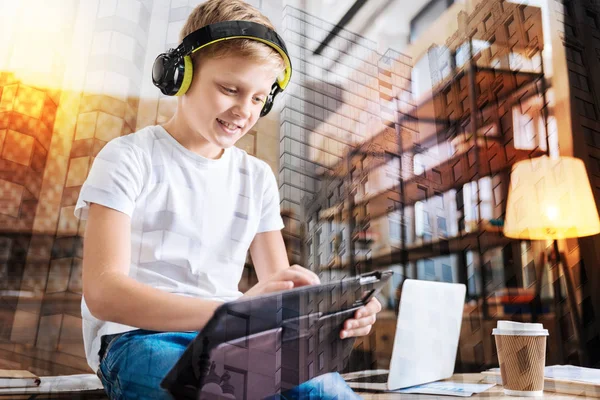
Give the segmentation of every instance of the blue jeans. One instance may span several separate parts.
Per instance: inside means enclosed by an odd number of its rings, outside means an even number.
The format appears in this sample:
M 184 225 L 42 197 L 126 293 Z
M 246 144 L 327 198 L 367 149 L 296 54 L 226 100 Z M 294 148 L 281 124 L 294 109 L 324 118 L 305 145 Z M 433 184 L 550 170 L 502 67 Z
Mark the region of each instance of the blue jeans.
M 143 330 L 134 330 L 123 334 L 103 336 L 100 354 L 100 365 L 97 373 L 102 382 L 106 392 L 110 399 L 116 400 L 127 399 L 172 399 L 171 395 L 160 387 L 160 383 L 184 352 L 188 345 L 196 336 L 198 332 L 158 332 Z M 298 399 L 361 399 L 346 384 L 341 376 L 336 372 L 326 374 L 312 379 L 286 392 L 269 397 L 269 400 Z

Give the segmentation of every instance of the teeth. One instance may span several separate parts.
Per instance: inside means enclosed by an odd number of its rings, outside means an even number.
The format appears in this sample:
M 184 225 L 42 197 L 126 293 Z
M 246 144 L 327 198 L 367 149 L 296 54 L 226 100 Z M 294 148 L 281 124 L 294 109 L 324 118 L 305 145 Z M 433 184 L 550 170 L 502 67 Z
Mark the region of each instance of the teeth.
M 231 124 L 222 120 L 218 119 L 218 121 L 224 125 L 229 129 L 237 129 L 238 127 L 237 125 Z

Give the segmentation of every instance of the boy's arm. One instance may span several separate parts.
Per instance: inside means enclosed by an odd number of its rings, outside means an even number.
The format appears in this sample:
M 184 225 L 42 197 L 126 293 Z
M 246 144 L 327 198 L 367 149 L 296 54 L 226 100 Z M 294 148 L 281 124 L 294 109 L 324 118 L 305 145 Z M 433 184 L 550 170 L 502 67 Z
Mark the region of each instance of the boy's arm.
M 245 293 L 244 296 L 252 296 L 279 291 L 295 287 L 320 283 L 319 277 L 311 271 L 298 265 L 294 265 L 290 267 L 283 239 L 280 230 L 262 232 L 256 234 L 250 246 L 250 252 L 254 266 L 259 282 Z
M 172 294 L 138 282 L 128 276 L 131 254 L 131 240 L 130 236 L 131 222 L 128 215 L 97 204 L 91 204 L 89 211 L 84 240 L 83 271 L 83 292 L 86 303 L 91 313 L 98 319 L 115 322 L 144 329 L 162 331 L 190 331 L 201 330 L 221 303 L 217 302 Z
M 290 266 L 286 250 L 281 231 L 277 230 L 273 231 L 269 231 L 256 234 L 250 246 L 250 252 L 255 270 L 259 281 L 264 281 L 278 272 L 285 269 L 289 268 Z

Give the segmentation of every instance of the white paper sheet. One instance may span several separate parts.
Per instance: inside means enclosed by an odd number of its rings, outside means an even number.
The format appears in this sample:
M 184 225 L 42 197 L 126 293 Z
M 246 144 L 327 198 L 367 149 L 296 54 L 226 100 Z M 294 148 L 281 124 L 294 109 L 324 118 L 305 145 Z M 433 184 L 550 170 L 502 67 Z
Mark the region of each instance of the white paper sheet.
M 600 369 L 587 368 L 568 365 L 557 365 L 553 366 L 549 366 L 545 367 L 545 377 L 550 378 L 596 384 L 600 384 Z
M 483 392 L 494 386 L 494 383 L 488 384 L 479 384 L 444 381 L 440 381 L 411 387 L 403 389 L 395 390 L 389 392 L 400 393 L 444 395 L 451 396 L 468 397 L 474 394 Z

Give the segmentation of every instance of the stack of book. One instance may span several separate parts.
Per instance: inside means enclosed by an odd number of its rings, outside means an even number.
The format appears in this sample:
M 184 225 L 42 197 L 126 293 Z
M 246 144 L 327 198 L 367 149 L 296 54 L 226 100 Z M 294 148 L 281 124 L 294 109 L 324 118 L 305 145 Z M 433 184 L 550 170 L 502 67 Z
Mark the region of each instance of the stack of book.
M 84 374 L 53 376 L 45 376 L 39 377 L 28 371 L 18 370 L 0 370 L 0 397 L 4 399 L 6 395 L 12 395 L 31 394 L 31 398 L 37 398 L 36 394 L 42 394 L 41 398 L 55 398 L 55 397 L 46 397 L 45 394 L 55 394 L 57 398 L 67 398 L 70 394 L 74 397 L 83 393 L 93 395 L 104 393 L 103 385 L 98 377 L 94 374 Z
M 41 381 L 39 377 L 28 371 L 24 370 L 8 370 L 0 369 L 0 389 L 11 388 L 18 388 L 35 387 L 39 386 Z
M 545 367 L 544 391 L 568 394 L 590 397 L 600 398 L 600 369 L 587 368 L 568 365 L 558 365 L 554 366 L 549 366 Z M 494 368 L 489 370 L 482 372 L 487 382 L 492 383 L 502 384 L 501 374 L 499 368 Z

